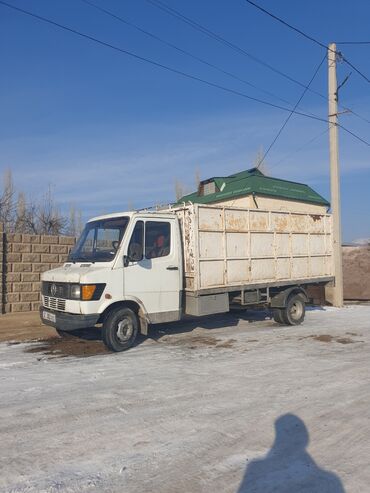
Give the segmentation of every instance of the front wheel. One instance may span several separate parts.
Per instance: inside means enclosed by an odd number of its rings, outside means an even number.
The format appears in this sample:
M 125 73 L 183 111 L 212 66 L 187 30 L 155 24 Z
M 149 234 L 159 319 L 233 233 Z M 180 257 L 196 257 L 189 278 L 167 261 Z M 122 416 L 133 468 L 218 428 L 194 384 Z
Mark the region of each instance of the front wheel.
M 112 311 L 103 323 L 102 332 L 102 338 L 104 343 L 111 351 L 118 352 L 123 351 L 132 347 L 138 334 L 139 324 L 138 318 L 134 311 L 129 308 L 117 308 L 116 310 Z

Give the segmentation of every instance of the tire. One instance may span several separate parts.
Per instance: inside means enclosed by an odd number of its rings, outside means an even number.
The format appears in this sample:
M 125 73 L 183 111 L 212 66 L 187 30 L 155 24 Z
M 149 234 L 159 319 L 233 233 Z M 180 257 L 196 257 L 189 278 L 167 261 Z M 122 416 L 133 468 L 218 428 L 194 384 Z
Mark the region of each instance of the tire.
M 286 323 L 283 317 L 283 310 L 281 309 L 276 308 L 274 309 L 273 310 L 273 317 L 274 321 L 281 325 L 286 325 Z
M 120 352 L 128 349 L 133 346 L 137 337 L 139 329 L 139 321 L 137 315 L 129 308 L 117 308 L 111 312 L 103 323 L 102 332 L 102 339 L 107 348 L 115 352 Z
M 305 317 L 305 303 L 302 297 L 298 294 L 294 295 L 293 293 L 288 299 L 286 307 L 282 311 L 282 319 L 286 325 L 298 325 L 302 323 Z

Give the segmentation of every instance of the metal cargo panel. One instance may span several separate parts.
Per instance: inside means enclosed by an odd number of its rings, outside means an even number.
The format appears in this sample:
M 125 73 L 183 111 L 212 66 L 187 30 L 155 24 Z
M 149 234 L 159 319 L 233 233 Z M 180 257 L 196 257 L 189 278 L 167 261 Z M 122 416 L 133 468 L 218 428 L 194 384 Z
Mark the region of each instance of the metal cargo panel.
M 240 233 L 228 232 L 226 235 L 226 250 L 227 258 L 237 258 L 244 257 L 244 258 L 249 256 L 249 243 L 248 238 L 245 233 Z
M 209 260 L 203 261 L 200 264 L 198 280 L 199 284 L 198 285 L 199 288 L 204 288 L 224 285 L 224 261 L 214 260 L 210 261 Z
M 249 260 L 245 260 L 228 260 L 226 267 L 226 276 L 227 276 L 226 280 L 227 284 L 239 284 L 243 282 L 249 281 L 250 277 L 250 265 Z
M 192 204 L 176 211 L 181 223 L 184 254 L 185 286 L 186 291 L 202 292 L 208 288 L 267 283 L 273 282 L 318 279 L 332 276 L 332 231 L 331 216 L 327 214 L 316 214 L 240 208 L 235 207 L 199 204 Z
M 199 253 L 201 258 L 223 259 L 224 255 L 223 240 L 223 236 L 222 232 L 203 232 L 199 239 Z

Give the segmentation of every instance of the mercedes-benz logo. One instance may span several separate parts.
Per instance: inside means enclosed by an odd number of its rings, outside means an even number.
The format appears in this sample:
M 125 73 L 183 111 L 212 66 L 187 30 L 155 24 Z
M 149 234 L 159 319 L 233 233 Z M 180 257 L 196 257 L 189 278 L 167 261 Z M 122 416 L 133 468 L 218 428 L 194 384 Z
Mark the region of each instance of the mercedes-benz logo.
M 53 283 L 50 288 L 50 291 L 51 295 L 55 297 L 57 293 L 57 287 L 55 283 Z

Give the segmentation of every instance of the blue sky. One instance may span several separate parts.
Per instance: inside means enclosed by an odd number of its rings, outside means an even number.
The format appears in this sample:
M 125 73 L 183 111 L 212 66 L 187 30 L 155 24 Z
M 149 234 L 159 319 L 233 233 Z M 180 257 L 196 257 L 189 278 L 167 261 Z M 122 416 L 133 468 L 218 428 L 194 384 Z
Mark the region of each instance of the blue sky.
M 36 197 L 52 185 L 58 203 L 66 210 L 72 204 L 82 211 L 85 218 L 99 213 L 124 210 L 130 205 L 138 207 L 174 200 L 174 180 L 180 180 L 189 192 L 193 189 L 196 169 L 202 178 L 230 173 L 251 167 L 259 148 L 267 148 L 286 117 L 286 113 L 221 91 L 152 66 L 48 25 L 0 5 L 0 35 L 1 57 L 0 88 L 1 121 L 0 134 L 0 171 L 11 167 L 17 187 Z M 198 62 L 97 11 L 80 0 L 7 0 L 13 5 L 24 8 L 115 45 L 180 70 L 276 104 L 292 107 L 302 92 L 302 88 L 209 38 L 143 0 L 91 0 L 99 5 L 180 47 L 292 103 L 286 104 Z M 169 5 L 294 78 L 306 84 L 325 54 L 323 49 L 277 23 L 242 0 L 165 0 Z M 324 134 L 298 152 L 300 147 L 326 130 L 326 124 L 294 115 L 266 160 L 270 175 L 308 183 L 329 199 L 328 135 Z M 260 4 L 325 43 L 332 41 L 369 40 L 370 3 L 365 0 L 350 2 L 343 0 L 313 0 L 309 2 L 258 0 Z M 370 236 L 369 212 L 370 208 L 370 148 L 340 131 L 343 234 L 344 242 Z M 351 108 L 370 120 L 370 86 L 355 73 L 341 90 L 341 104 Z M 348 59 L 370 77 L 370 45 L 343 45 L 341 49 Z M 308 92 L 301 104 L 302 110 L 326 118 L 327 110 L 326 100 Z M 369 141 L 370 125 L 352 114 L 343 114 L 340 122 Z M 327 91 L 327 71 L 325 62 L 311 87 L 325 95 Z M 344 64 L 338 66 L 339 82 L 352 70 Z

